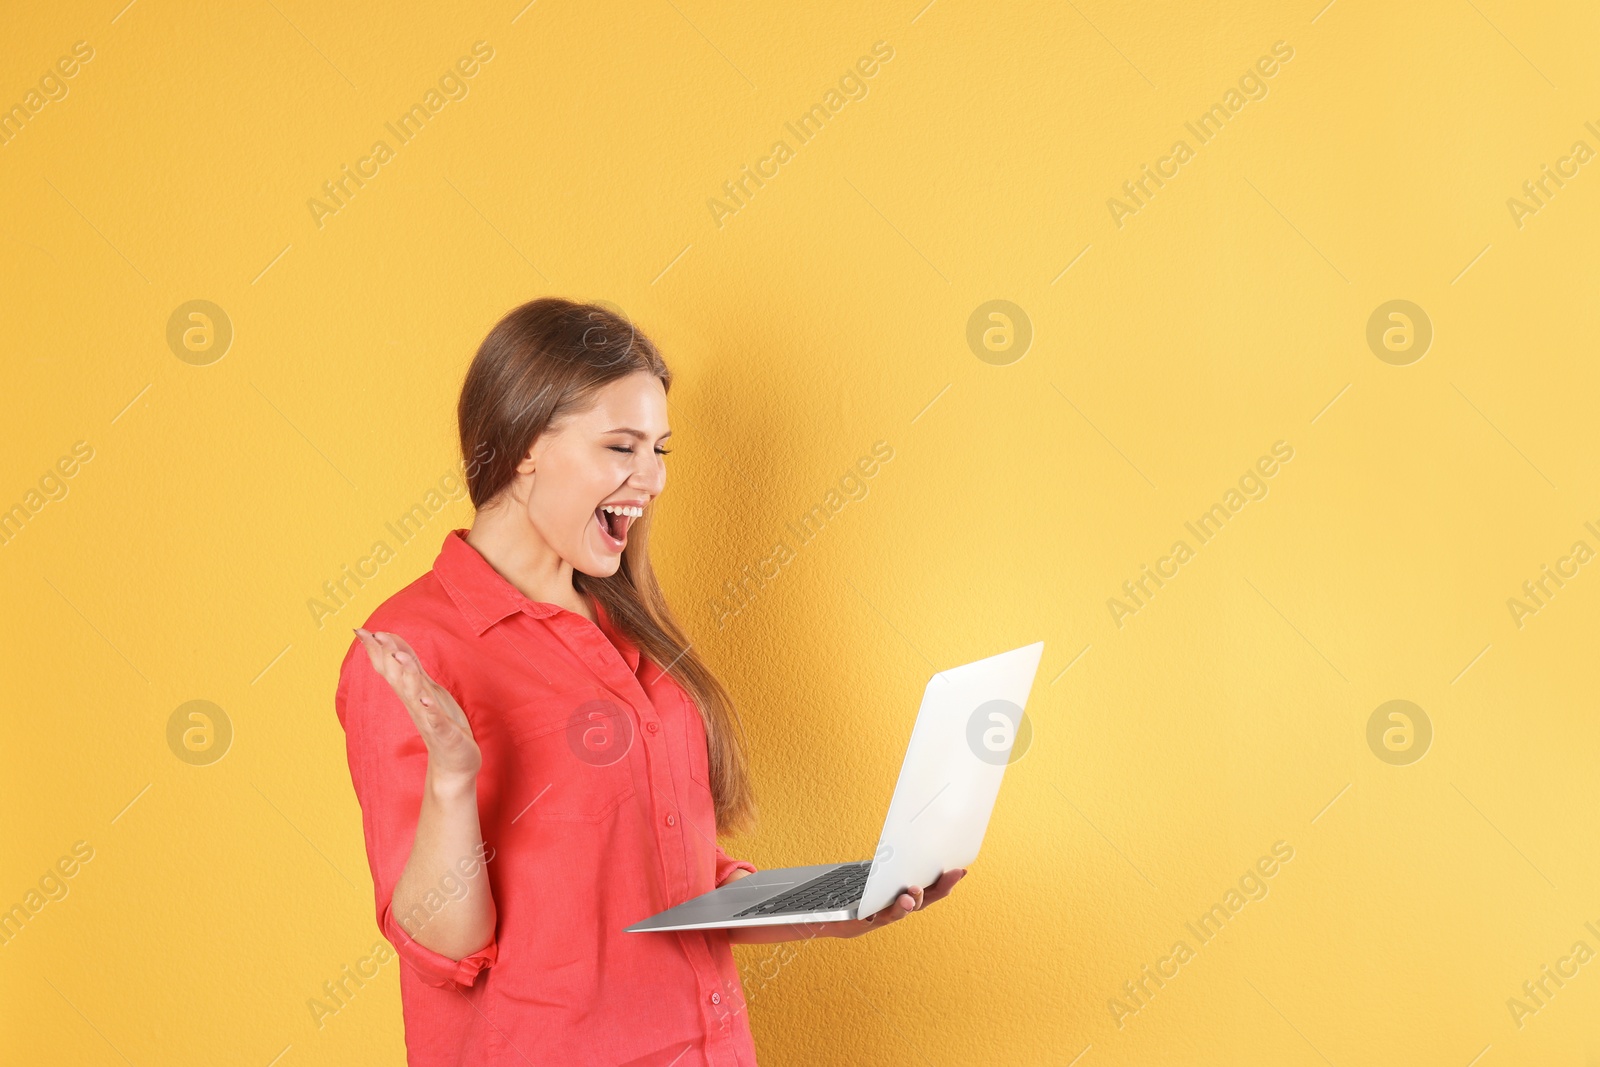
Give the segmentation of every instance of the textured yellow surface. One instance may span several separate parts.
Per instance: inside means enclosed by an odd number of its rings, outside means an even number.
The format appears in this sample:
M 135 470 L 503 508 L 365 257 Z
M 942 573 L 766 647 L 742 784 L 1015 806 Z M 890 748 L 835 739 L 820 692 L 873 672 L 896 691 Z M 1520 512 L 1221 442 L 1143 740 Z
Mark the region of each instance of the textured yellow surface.
M 0 151 L 0 272 L 5 330 L 0 507 L 16 507 L 0 548 L 7 723 L 0 761 L 0 908 L 22 907 L 0 947 L 0 1059 L 9 1064 L 368 1064 L 403 1058 L 395 965 L 369 962 L 378 933 L 332 691 L 351 625 L 430 565 L 444 531 L 471 521 L 452 474 L 455 390 L 475 344 L 506 309 L 542 293 L 615 302 L 656 337 L 674 368 L 674 455 L 655 548 L 668 595 L 743 707 L 764 817 L 728 850 L 767 866 L 869 856 L 928 673 L 1042 638 L 1031 747 L 1010 769 L 981 858 L 948 902 L 865 940 L 738 949 L 763 1064 L 1593 1065 L 1600 1062 L 1600 899 L 1594 763 L 1600 512 L 1594 439 L 1600 104 L 1594 5 L 1476 0 L 1190 3 L 712 5 L 704 0 L 365 5 L 67 2 L 8 11 L 0 106 L 13 106 Z M 307 1004 L 356 967 L 377 973 L 329 1015 Z M 810 542 L 786 532 L 817 504 L 829 518 Z M 869 480 L 848 475 L 876 447 L 893 451 Z

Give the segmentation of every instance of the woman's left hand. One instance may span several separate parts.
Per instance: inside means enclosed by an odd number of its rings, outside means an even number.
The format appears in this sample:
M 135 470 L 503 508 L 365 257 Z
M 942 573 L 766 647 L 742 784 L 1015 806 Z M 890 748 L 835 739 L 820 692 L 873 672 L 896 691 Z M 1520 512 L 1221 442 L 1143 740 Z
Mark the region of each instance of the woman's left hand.
M 924 910 L 949 894 L 955 885 L 967 873 L 964 868 L 945 872 L 929 887 L 912 887 L 901 892 L 892 903 L 866 919 L 840 921 L 817 924 L 821 929 L 818 935 L 844 938 L 851 938 L 880 929 L 903 918 L 914 911 Z
M 954 886 L 968 872 L 962 868 L 944 872 L 930 887 L 910 887 L 901 892 L 892 903 L 875 914 L 864 919 L 735 928 L 730 931 L 730 941 L 737 943 L 765 943 L 821 937 L 853 938 L 882 928 L 905 917 L 914 911 L 924 910 L 950 893 Z M 728 885 L 750 873 L 740 869 L 722 885 Z

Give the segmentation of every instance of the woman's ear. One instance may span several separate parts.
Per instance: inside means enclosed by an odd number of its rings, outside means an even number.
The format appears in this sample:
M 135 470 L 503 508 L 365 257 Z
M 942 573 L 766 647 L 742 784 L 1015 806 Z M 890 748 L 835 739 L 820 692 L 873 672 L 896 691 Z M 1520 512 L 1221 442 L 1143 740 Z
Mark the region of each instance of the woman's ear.
M 531 446 L 528 452 L 519 463 L 515 471 L 520 474 L 532 474 L 535 469 L 535 454 L 536 448 Z

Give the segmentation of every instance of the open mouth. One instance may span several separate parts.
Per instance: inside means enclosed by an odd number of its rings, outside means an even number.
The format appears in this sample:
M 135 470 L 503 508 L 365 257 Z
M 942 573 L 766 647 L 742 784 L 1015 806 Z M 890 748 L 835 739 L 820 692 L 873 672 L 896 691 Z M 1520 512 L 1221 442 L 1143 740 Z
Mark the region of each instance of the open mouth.
M 630 513 L 641 509 L 636 508 L 626 508 L 621 512 L 606 510 L 607 506 L 603 505 L 595 510 L 595 519 L 602 539 L 608 547 L 615 551 L 620 551 L 625 547 L 628 528 L 637 516 Z

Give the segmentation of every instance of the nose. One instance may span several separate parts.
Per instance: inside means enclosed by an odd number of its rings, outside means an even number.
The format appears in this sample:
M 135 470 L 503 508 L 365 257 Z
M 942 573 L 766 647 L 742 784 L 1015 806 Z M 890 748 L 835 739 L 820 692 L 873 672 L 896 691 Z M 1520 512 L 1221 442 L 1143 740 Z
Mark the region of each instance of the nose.
M 664 488 L 666 474 L 664 457 L 657 454 L 652 449 L 640 450 L 640 457 L 628 479 L 628 483 L 653 498 L 661 493 Z

